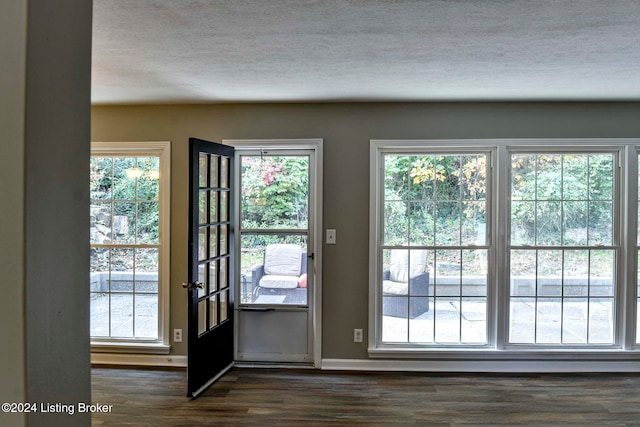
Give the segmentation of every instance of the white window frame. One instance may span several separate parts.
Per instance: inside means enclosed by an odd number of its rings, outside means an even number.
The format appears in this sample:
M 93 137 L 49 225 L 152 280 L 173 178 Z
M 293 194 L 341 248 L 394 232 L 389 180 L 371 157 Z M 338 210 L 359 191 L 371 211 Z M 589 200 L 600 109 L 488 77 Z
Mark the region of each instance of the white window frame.
M 638 155 L 640 151 L 640 139 L 502 139 L 448 140 L 370 140 L 370 202 L 369 339 L 368 353 L 371 358 L 396 358 L 470 360 L 487 361 L 524 360 L 566 361 L 589 355 L 589 361 L 632 361 L 640 359 L 640 343 L 635 342 L 636 316 L 637 236 L 638 178 Z M 486 187 L 493 193 L 491 212 L 492 229 L 488 230 L 493 246 L 490 252 L 489 281 L 488 324 L 488 345 L 484 348 L 418 346 L 406 344 L 382 344 L 381 339 L 381 296 L 378 288 L 381 261 L 378 257 L 378 247 L 382 240 L 382 199 L 383 155 L 387 152 L 415 152 L 421 148 L 429 151 L 442 150 L 495 151 L 496 157 L 492 158 L 494 182 Z M 616 320 L 615 344 L 603 346 L 535 346 L 509 345 L 508 337 L 509 272 L 506 267 L 509 232 L 510 156 L 512 151 L 519 152 L 527 149 L 538 151 L 571 150 L 587 153 L 600 150 L 619 151 L 618 179 L 619 199 L 616 222 L 619 228 L 619 257 L 617 265 Z
M 623 166 L 625 151 L 625 146 L 613 145 L 609 146 L 601 145 L 581 146 L 569 145 L 552 145 L 507 146 L 507 161 L 509 165 L 508 176 L 504 179 L 510 187 L 511 179 L 511 156 L 515 154 L 581 154 L 585 155 L 594 154 L 614 154 L 613 176 L 612 239 L 612 244 L 602 246 L 601 249 L 614 250 L 616 255 L 614 275 L 623 271 L 622 228 L 623 218 L 621 218 L 624 188 L 623 181 Z M 622 348 L 621 343 L 623 339 L 621 335 L 623 328 L 619 316 L 624 303 L 622 296 L 623 290 L 623 281 L 616 278 L 613 313 L 614 325 L 613 343 L 609 344 L 556 344 L 514 343 L 508 342 L 508 336 L 504 337 L 505 342 L 504 349 L 556 349 L 562 351 L 569 348 L 586 349 L 597 349 Z M 511 215 L 508 215 L 504 223 L 507 224 L 506 237 L 505 265 L 510 265 L 509 257 L 510 251 L 514 248 L 526 248 L 536 250 L 547 247 L 543 245 L 515 245 L 511 243 Z M 509 309 L 510 297 L 507 285 L 505 289 L 505 316 L 509 317 Z M 578 250 L 597 250 L 599 245 L 578 246 Z M 511 213 L 510 200 L 507 200 L 507 209 L 509 214 Z M 558 250 L 563 250 L 564 246 L 558 245 L 551 245 Z M 510 318 L 504 327 L 508 329 Z M 505 194 L 510 194 L 510 188 L 507 189 Z M 506 277 L 507 282 L 511 277 Z M 564 297 L 560 298 L 564 301 Z
M 323 264 L 322 247 L 323 207 L 323 150 L 324 140 L 320 138 L 307 138 L 303 139 L 223 139 L 221 143 L 235 147 L 236 175 L 235 179 L 239 184 L 241 168 L 237 165 L 241 155 L 254 152 L 262 152 L 279 153 L 312 150 L 315 158 L 314 178 L 310 179 L 310 193 L 309 210 L 310 220 L 313 225 L 309 227 L 310 234 L 309 249 L 315 254 L 313 263 L 314 271 L 313 293 L 308 296 L 308 304 L 312 317 L 309 321 L 308 331 L 313 349 L 313 359 L 314 367 L 320 368 L 322 359 L 322 300 Z M 234 190 L 236 194 L 234 207 L 235 215 L 234 222 L 240 226 L 240 186 L 236 186 Z M 237 295 L 239 295 L 240 283 L 240 264 L 238 261 L 235 266 L 236 287 Z M 235 357 L 238 358 L 238 331 L 239 325 L 236 320 L 235 324 L 234 341 Z M 241 233 L 236 233 L 235 239 L 236 257 L 240 259 L 240 241 Z M 236 298 L 235 303 L 236 311 L 240 306 L 240 298 Z
M 493 205 L 492 200 L 494 196 L 492 170 L 492 162 L 496 154 L 495 149 L 490 147 L 450 146 L 428 146 L 412 148 L 408 147 L 381 148 L 380 166 L 382 173 L 377 182 L 379 190 L 384 194 L 384 156 L 388 155 L 427 156 L 440 155 L 485 155 L 487 160 L 486 195 L 486 217 L 490 219 L 493 214 Z M 488 220 L 485 232 L 485 244 L 474 248 L 487 251 L 487 284 L 495 282 L 495 271 L 492 267 L 495 250 L 492 228 L 494 221 Z M 489 326 L 493 321 L 492 316 L 495 311 L 492 304 L 494 298 L 492 286 L 487 286 L 486 304 L 487 322 L 487 344 L 479 343 L 459 344 L 453 343 L 445 347 L 450 348 L 488 348 L 492 339 L 489 334 Z M 380 197 L 377 209 L 381 221 L 375 229 L 380 239 L 384 239 L 384 227 L 383 220 L 384 214 L 383 197 Z M 377 327 L 379 347 L 388 348 L 394 348 L 399 345 L 394 343 L 388 344 L 382 343 L 382 316 L 377 316 Z M 412 250 L 423 249 L 435 251 L 440 245 L 435 244 L 424 246 L 408 244 L 401 247 Z M 439 349 L 444 347 L 438 344 L 420 344 L 406 343 L 402 345 L 411 348 L 422 348 Z M 394 247 L 380 243 L 377 248 L 375 255 L 371 254 L 371 259 L 375 259 L 380 263 L 381 252 L 387 249 L 394 249 Z M 375 308 L 379 314 L 382 308 L 382 296 L 380 287 L 375 285 L 376 299 Z M 459 243 L 454 245 L 446 245 L 448 249 L 471 250 L 473 246 Z M 435 301 L 441 298 L 452 298 L 438 296 L 434 294 L 429 299 Z M 375 274 L 380 275 L 380 269 L 377 268 Z M 380 283 L 380 277 L 378 276 L 376 283 Z
M 171 141 L 143 141 L 141 142 L 91 142 L 91 156 L 158 156 L 160 160 L 159 195 L 159 260 L 158 283 L 158 339 L 122 338 L 97 338 L 91 337 L 91 352 L 125 353 L 168 354 L 170 350 L 169 318 L 170 314 L 170 231 L 171 165 Z

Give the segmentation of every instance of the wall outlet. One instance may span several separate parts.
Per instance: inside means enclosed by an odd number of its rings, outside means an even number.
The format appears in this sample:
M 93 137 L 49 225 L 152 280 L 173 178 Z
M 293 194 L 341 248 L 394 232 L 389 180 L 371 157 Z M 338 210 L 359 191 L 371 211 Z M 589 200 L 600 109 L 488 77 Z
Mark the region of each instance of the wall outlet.
M 354 342 L 359 343 L 359 342 L 363 342 L 363 329 L 354 329 Z
M 336 230 L 334 229 L 327 229 L 326 232 L 326 244 L 336 244 Z
M 173 332 L 173 341 L 176 342 L 182 342 L 182 329 L 174 329 Z

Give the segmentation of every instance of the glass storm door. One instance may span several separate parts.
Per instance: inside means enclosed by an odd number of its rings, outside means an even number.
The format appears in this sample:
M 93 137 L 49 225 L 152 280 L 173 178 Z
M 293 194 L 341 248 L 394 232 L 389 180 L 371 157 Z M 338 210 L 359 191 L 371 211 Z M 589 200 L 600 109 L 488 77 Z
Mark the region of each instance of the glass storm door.
M 239 264 L 238 327 L 237 360 L 256 362 L 287 362 L 312 363 L 312 303 L 314 276 L 313 271 L 314 260 L 312 235 L 313 207 L 312 198 L 315 155 L 312 150 L 294 150 L 275 149 L 271 150 L 237 150 L 237 159 L 239 182 Z
M 234 148 L 190 137 L 190 155 L 189 256 L 188 282 L 184 285 L 188 290 L 188 396 L 195 397 L 233 366 L 234 329 L 232 312 L 233 304 L 233 278 L 234 264 L 233 255 L 232 202 L 231 182 Z

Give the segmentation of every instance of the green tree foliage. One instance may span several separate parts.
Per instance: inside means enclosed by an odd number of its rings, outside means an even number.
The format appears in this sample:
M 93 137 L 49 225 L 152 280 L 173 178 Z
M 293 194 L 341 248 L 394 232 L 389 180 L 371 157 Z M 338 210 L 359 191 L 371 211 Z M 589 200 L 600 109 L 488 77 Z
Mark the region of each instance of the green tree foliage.
M 307 227 L 308 221 L 308 214 L 309 159 L 305 156 L 242 156 L 242 193 L 241 197 L 242 209 L 242 229 L 303 229 Z M 290 236 L 284 239 L 280 236 L 266 235 L 250 235 L 243 242 L 243 247 L 263 247 L 270 243 L 302 243 L 299 236 Z
M 95 206 L 110 210 L 110 204 L 103 204 L 98 201 L 113 201 L 113 212 L 109 212 L 111 217 L 126 217 L 130 232 L 120 238 L 122 243 L 132 243 L 137 239 L 137 243 L 157 243 L 159 230 L 158 224 L 159 218 L 158 200 L 159 196 L 159 157 L 92 157 L 90 165 L 90 193 Z
M 609 154 L 519 154 L 512 157 L 511 174 L 511 218 L 512 242 L 516 244 L 568 245 L 611 244 L 613 188 L 613 156 Z M 480 226 L 484 224 L 486 189 L 486 157 L 482 155 L 389 155 L 385 156 L 385 244 L 407 244 L 407 234 L 412 241 L 420 240 L 412 235 L 419 226 L 422 234 L 436 233 L 435 243 L 465 241 L 465 224 Z M 430 243 L 429 238 L 420 241 Z
M 299 156 L 242 156 L 242 196 L 243 228 L 305 228 L 308 220 L 308 187 L 309 171 L 308 158 Z
M 611 237 L 613 190 L 613 156 L 606 154 L 562 155 L 525 154 L 512 156 L 512 175 L 511 183 L 512 191 L 512 236 L 516 243 L 552 245 L 565 244 L 573 245 L 596 244 L 611 244 Z

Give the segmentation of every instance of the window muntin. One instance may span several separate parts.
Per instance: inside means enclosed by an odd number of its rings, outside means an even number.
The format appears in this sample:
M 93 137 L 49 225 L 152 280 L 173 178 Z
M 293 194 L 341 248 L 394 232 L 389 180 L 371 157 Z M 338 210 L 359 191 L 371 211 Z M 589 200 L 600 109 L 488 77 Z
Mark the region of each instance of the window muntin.
M 488 255 L 486 217 L 488 208 L 487 183 L 488 153 L 426 151 L 408 154 L 388 153 L 383 154 L 382 241 L 378 248 L 381 259 L 378 288 L 381 307 L 381 342 L 386 343 L 398 343 L 432 345 L 485 345 L 487 341 L 487 300 Z
M 618 248 L 613 244 L 619 240 L 614 234 L 614 194 L 617 159 L 616 153 L 584 153 L 579 151 L 560 153 L 511 153 L 510 196 L 510 249 L 509 254 L 510 290 L 509 342 L 513 344 L 546 345 L 615 344 L 615 277 Z

